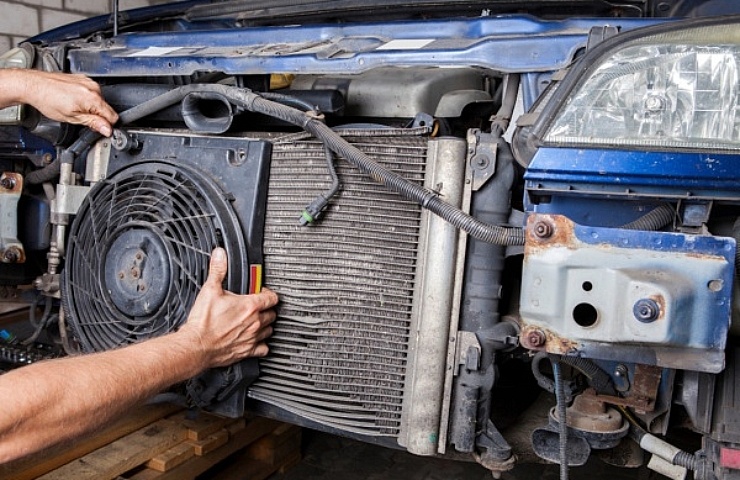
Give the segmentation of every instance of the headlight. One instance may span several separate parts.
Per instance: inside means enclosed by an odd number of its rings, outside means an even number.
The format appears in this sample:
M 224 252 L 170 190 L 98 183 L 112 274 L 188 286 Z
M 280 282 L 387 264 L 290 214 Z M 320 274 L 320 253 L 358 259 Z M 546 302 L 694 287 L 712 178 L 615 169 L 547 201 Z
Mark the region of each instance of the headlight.
M 591 52 L 575 68 L 581 72 L 567 79 L 558 90 L 559 100 L 540 125 L 540 138 L 548 145 L 575 146 L 636 147 L 649 150 L 666 149 L 682 149 L 723 151 L 740 149 L 740 17 L 729 20 L 714 19 L 664 25 L 656 28 L 629 32 L 604 43 Z
M 0 57 L 0 68 L 31 68 L 33 61 L 33 57 L 31 52 L 22 48 L 15 48 L 8 51 Z M 23 108 L 22 104 L 0 109 L 0 125 L 15 125 L 20 124 L 23 119 Z

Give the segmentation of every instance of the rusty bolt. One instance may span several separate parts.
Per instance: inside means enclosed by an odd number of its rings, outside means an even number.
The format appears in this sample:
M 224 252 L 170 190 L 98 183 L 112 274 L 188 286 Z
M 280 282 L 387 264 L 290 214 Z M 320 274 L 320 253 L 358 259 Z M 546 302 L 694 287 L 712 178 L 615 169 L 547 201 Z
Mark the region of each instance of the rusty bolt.
M 5 189 L 10 190 L 14 189 L 16 185 L 16 181 L 15 178 L 11 177 L 3 177 L 0 181 L 0 186 Z
M 118 278 L 120 279 L 124 279 L 125 277 L 125 273 L 122 271 L 121 270 L 118 274 Z
M 526 333 L 526 345 L 531 348 L 535 348 L 544 346 L 546 342 L 546 338 L 545 333 L 538 329 L 533 329 Z
M 551 225 L 545 222 L 537 222 L 534 226 L 534 232 L 535 236 L 539 238 L 544 239 L 551 237 L 553 233 L 553 229 Z
M 54 158 L 53 158 L 52 154 L 48 153 L 44 153 L 42 157 L 42 162 L 46 165 L 51 164 Z
M 20 252 L 16 247 L 11 247 L 6 250 L 3 255 L 3 261 L 6 263 L 16 263 L 20 260 L 21 256 Z
M 140 274 L 140 270 L 137 268 L 133 268 L 131 271 L 131 276 L 136 279 L 137 278 L 139 278 Z

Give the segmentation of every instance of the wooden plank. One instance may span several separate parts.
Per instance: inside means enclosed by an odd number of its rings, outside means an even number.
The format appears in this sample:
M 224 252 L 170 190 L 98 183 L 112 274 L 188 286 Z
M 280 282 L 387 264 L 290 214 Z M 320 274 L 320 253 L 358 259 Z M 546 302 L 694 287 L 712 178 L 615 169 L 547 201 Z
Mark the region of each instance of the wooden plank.
M 165 472 L 179 465 L 195 455 L 195 450 L 194 446 L 186 442 L 184 442 L 154 457 L 146 463 L 147 467 L 160 472 Z
M 190 411 L 186 412 L 182 412 L 169 418 L 180 423 L 188 429 L 188 439 L 196 441 L 201 441 L 220 430 L 226 425 L 235 421 L 235 419 L 221 417 L 200 411 Z
M 245 418 L 238 418 L 232 423 L 228 424 L 225 428 L 229 433 L 230 437 L 234 435 L 238 432 L 246 428 L 247 422 Z
M 247 426 L 234 434 L 229 442 L 204 456 L 196 456 L 167 472 L 161 473 L 156 480 L 183 480 L 192 479 L 204 472 L 219 462 L 272 431 L 281 424 L 276 421 L 264 418 L 256 418 L 248 422 Z M 242 479 L 247 478 L 252 478 L 243 476 Z
M 154 456 L 185 440 L 187 436 L 187 430 L 181 425 L 168 419 L 162 419 L 125 437 L 107 445 L 41 477 L 42 480 L 62 480 L 66 479 L 85 480 L 110 480 L 144 463 Z
M 219 447 L 225 444 L 229 441 L 229 432 L 225 429 L 221 429 L 203 440 L 197 441 L 191 441 L 188 443 L 194 447 L 195 455 L 202 456 L 207 454 Z
M 29 480 L 34 479 L 52 470 L 68 463 L 120 438 L 152 423 L 176 411 L 181 410 L 179 406 L 167 403 L 141 406 L 129 412 L 100 431 L 44 450 L 36 454 L 14 461 L 0 465 L 0 480 Z

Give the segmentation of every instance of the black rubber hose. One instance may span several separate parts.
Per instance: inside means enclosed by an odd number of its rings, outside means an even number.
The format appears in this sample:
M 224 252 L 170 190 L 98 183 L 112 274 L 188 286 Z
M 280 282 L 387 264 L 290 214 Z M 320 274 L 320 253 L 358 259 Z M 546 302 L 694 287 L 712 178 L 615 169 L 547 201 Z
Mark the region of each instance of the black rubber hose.
M 180 101 L 190 93 L 201 91 L 213 91 L 213 85 L 192 84 L 174 89 L 129 109 L 119 114 L 119 125 L 125 125 L 147 116 L 174 104 Z M 72 163 L 76 158 L 102 136 L 91 129 L 86 128 L 75 142 L 65 150 L 48 166 L 30 173 L 26 176 L 25 181 L 30 184 L 39 184 L 50 181 L 57 177 L 60 172 L 61 163 Z
M 539 386 L 549 392 L 554 393 L 556 389 L 553 380 L 548 377 L 541 372 L 540 365 L 542 360 L 546 359 L 550 360 L 549 354 L 545 352 L 538 352 L 533 358 L 531 364 L 531 369 L 534 376 Z
M 263 98 L 248 90 L 230 86 L 215 84 L 191 84 L 172 90 L 123 112 L 119 116 L 119 123 L 124 125 L 149 115 L 180 101 L 189 93 L 202 91 L 219 92 L 237 105 L 257 113 L 261 113 L 287 122 L 300 127 L 312 134 L 333 151 L 378 182 L 407 199 L 415 202 L 477 239 L 499 245 L 524 245 L 524 228 L 511 228 L 486 224 L 472 217 L 461 210 L 441 200 L 436 193 L 407 180 L 394 172 L 387 170 L 378 164 L 367 155 L 350 144 L 316 117 L 296 109 Z
M 338 134 L 318 120 L 297 110 L 261 98 L 253 93 L 250 98 L 245 98 L 243 106 L 252 111 L 274 117 L 303 128 L 327 145 L 330 149 L 344 158 L 375 180 L 407 199 L 415 202 L 477 239 L 499 245 L 524 245 L 524 230 L 520 228 L 510 228 L 486 224 L 477 220 L 459 209 L 441 200 L 436 193 L 407 180 L 399 175 L 382 167 L 365 154 L 347 142 Z M 249 94 L 240 91 L 240 96 Z
M 667 225 L 672 224 L 675 216 L 675 210 L 668 203 L 657 207 L 641 217 L 631 222 L 621 226 L 620 228 L 625 229 L 636 230 L 655 231 L 659 230 Z
M 50 181 L 59 176 L 60 172 L 61 164 L 60 158 L 58 156 L 52 163 L 46 166 L 41 169 L 30 172 L 25 178 L 25 182 L 29 184 L 41 184 Z
M 31 172 L 26 176 L 25 181 L 30 184 L 39 184 L 50 181 L 59 175 L 61 167 L 61 163 L 73 163 L 76 158 L 96 141 L 102 137 L 101 134 L 86 127 L 75 142 L 61 153 L 52 163 L 42 169 Z
M 593 387 L 600 393 L 604 393 L 608 395 L 616 395 L 616 391 L 611 377 L 594 362 L 585 358 L 579 357 L 557 356 L 558 360 L 562 363 L 566 364 L 576 369 L 585 375 L 589 380 L 589 384 Z
M 501 106 L 494 117 L 492 117 L 492 133 L 502 136 L 508 128 L 515 108 L 520 82 L 520 74 L 508 74 L 505 79 L 504 98 L 503 96 Z

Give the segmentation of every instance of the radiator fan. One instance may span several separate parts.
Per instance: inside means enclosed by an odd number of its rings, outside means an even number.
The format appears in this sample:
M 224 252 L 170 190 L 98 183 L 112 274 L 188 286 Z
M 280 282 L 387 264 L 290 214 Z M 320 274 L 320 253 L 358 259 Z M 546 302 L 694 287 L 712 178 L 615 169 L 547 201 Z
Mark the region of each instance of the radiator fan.
M 216 246 L 225 246 L 229 260 L 229 274 L 224 288 L 241 293 L 246 289 L 244 239 L 237 218 L 220 187 L 193 167 L 159 161 L 150 161 L 127 166 L 95 186 L 87 196 L 71 227 L 63 279 L 63 300 L 68 324 L 82 349 L 88 352 L 106 350 L 173 331 L 183 323 L 207 275 L 210 253 Z

